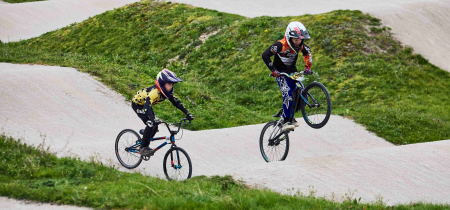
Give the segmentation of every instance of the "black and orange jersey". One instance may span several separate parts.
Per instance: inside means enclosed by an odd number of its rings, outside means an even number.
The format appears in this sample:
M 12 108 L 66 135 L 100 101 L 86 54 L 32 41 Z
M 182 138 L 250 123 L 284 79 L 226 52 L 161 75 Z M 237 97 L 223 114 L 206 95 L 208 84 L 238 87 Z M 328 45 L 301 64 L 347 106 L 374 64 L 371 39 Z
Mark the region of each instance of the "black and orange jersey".
M 151 114 L 149 111 L 150 107 L 151 107 L 164 101 L 166 98 L 155 85 L 150 87 L 149 87 L 139 90 L 132 99 L 132 102 L 136 105 L 144 105 L 144 109 L 146 115 Z M 170 102 L 176 107 L 181 110 L 184 114 L 188 113 L 187 109 L 186 109 L 179 99 L 172 95 L 169 99 Z
M 298 53 L 291 49 L 286 39 L 282 38 L 284 39 L 278 41 L 265 50 L 263 54 L 262 53 L 262 58 L 266 64 L 268 68 L 272 71 L 276 69 L 280 72 L 284 72 L 289 74 L 297 71 L 296 64 L 298 57 Z M 302 42 L 300 48 L 300 52 L 302 52 L 304 59 L 305 67 L 311 68 L 312 62 L 311 51 L 309 47 Z M 270 57 L 275 55 L 273 63 Z

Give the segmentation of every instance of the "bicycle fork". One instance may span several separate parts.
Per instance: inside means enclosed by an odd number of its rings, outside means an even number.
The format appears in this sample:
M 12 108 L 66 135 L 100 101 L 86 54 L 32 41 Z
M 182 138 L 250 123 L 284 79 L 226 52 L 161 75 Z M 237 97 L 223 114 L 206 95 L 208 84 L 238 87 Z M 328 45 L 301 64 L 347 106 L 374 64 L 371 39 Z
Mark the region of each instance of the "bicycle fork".
M 281 119 L 275 124 L 274 128 L 271 133 L 269 137 L 269 146 L 277 146 L 281 141 L 285 140 L 286 137 L 285 136 L 281 139 L 279 139 L 280 136 L 284 134 L 286 134 L 290 132 L 290 130 L 284 131 L 279 133 L 279 134 L 272 138 L 273 135 L 276 129 L 280 129 L 279 127 L 280 123 L 284 120 L 282 116 Z
M 300 94 L 300 96 L 308 107 L 311 108 L 320 107 L 320 103 L 318 103 L 312 95 L 308 92 L 306 93 L 306 97 L 307 98 L 303 97 L 303 93 Z M 308 104 L 308 98 L 312 98 L 311 99 L 313 103 L 312 106 L 309 102 Z M 300 91 L 303 92 L 303 91 L 304 90 Z
M 181 169 L 182 167 L 180 163 L 179 150 L 174 150 L 176 151 L 176 155 L 177 165 L 175 165 L 174 161 L 173 152 L 170 153 L 171 160 L 171 164 L 172 168 L 177 169 Z M 173 144 L 172 147 L 175 147 Z

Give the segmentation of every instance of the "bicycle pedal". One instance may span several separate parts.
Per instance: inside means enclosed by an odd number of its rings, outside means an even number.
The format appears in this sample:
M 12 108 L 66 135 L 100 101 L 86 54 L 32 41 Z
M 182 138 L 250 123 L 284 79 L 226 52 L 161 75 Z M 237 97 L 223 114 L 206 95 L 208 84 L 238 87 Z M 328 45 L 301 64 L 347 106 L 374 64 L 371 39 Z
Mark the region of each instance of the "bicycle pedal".
M 150 160 L 150 156 L 142 156 L 142 159 L 146 161 L 149 161 Z

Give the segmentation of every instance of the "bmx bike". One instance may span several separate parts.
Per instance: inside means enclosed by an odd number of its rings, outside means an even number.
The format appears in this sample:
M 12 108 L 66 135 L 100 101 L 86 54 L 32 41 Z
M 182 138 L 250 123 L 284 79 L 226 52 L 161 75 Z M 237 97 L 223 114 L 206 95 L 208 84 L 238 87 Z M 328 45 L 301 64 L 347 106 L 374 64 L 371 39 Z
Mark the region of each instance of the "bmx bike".
M 304 88 L 302 82 L 305 78 L 303 72 L 297 72 L 290 75 L 286 73 L 280 73 L 280 76 L 286 76 L 296 81 L 296 87 L 293 94 L 293 103 L 292 108 L 295 113 L 301 110 L 302 115 L 307 125 L 316 129 L 322 128 L 328 121 L 331 114 L 332 105 L 329 93 L 326 87 L 322 84 L 318 82 L 312 82 Z M 289 130 L 282 131 L 282 125 L 284 124 L 283 109 L 281 109 L 278 113 L 272 116 L 280 119 L 274 121 L 268 122 L 262 129 L 259 142 L 261 154 L 266 162 L 279 161 L 285 160 L 289 151 L 289 138 L 288 134 L 293 130 Z
M 161 124 L 165 124 L 170 133 L 170 136 L 151 138 L 150 141 L 163 140 L 167 140 L 155 149 L 155 153 L 160 149 L 168 144 L 171 144 L 171 148 L 166 153 L 163 160 L 163 168 L 165 175 L 168 180 L 175 180 L 179 181 L 189 179 L 192 174 L 192 164 L 189 156 L 185 150 L 175 145 L 175 136 L 180 130 L 182 124 L 186 124 L 187 118 L 182 118 L 179 123 L 175 123 L 169 124 L 163 121 L 155 121 L 155 125 Z M 142 160 L 148 161 L 151 156 L 144 156 L 140 155 L 140 151 L 142 140 L 139 134 L 135 131 L 131 129 L 124 129 L 118 135 L 115 144 L 115 153 L 121 165 L 128 169 L 132 169 L 137 167 L 141 164 Z M 171 130 L 168 125 L 178 125 L 178 130 Z M 143 135 L 143 129 L 139 133 Z

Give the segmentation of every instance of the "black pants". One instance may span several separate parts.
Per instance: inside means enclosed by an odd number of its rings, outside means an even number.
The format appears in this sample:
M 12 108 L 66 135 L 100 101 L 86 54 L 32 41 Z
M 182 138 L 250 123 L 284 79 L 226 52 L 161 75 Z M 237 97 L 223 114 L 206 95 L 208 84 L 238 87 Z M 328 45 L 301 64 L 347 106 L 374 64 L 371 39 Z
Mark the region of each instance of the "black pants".
M 144 105 L 137 105 L 132 102 L 132 107 L 135 112 L 138 116 L 143 122 L 146 125 L 144 133 L 142 140 L 142 147 L 148 147 L 150 143 L 150 139 L 153 138 L 158 130 L 158 126 L 156 125 L 150 128 L 146 123 L 150 118 L 144 111 Z M 151 111 L 151 115 L 154 116 L 153 110 L 150 106 L 149 111 L 150 113 Z

